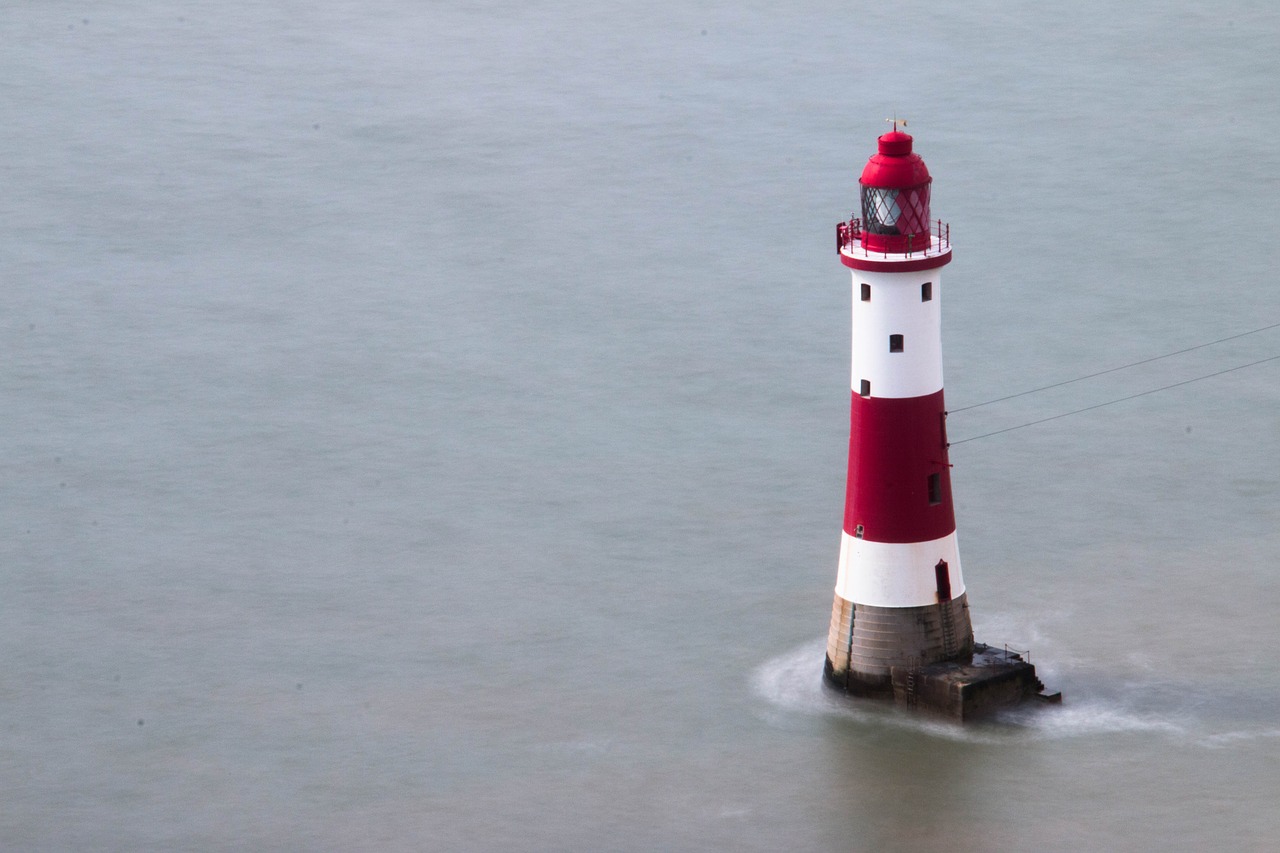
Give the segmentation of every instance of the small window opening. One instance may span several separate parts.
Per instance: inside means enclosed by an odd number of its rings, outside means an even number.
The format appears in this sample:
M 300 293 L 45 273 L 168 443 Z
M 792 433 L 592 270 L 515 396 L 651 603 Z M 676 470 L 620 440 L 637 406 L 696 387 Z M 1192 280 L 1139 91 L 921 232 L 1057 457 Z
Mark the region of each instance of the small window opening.
M 854 536 L 855 538 L 862 539 L 864 535 L 864 525 L 858 524 L 855 529 Z
M 930 505 L 938 505 L 942 502 L 941 475 L 938 473 L 928 474 L 928 499 Z
M 926 282 L 921 285 L 921 302 L 932 301 L 932 282 Z
M 904 344 L 904 336 L 901 334 L 891 334 L 889 337 L 889 351 L 892 353 L 896 353 L 903 352 Z
M 860 396 L 865 397 L 870 397 L 870 380 L 862 379 L 860 385 Z
M 871 289 L 869 283 L 861 283 L 861 301 L 868 302 L 871 300 Z

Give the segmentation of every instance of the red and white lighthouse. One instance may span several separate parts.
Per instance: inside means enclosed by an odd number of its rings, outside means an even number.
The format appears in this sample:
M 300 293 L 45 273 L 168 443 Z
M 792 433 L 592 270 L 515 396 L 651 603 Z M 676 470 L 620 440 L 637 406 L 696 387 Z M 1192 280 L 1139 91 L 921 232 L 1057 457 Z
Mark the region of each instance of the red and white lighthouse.
M 883 135 L 860 177 L 861 215 L 837 226 L 839 258 L 852 272 L 852 382 L 847 495 L 825 669 L 827 681 L 853 694 L 885 696 L 894 692 L 893 669 L 911 671 L 937 662 L 972 659 L 974 643 L 957 543 L 948 454 L 941 343 L 942 270 L 952 259 L 948 225 L 930 218 L 931 177 L 922 158 L 912 151 L 913 139 L 895 124 L 892 131 Z

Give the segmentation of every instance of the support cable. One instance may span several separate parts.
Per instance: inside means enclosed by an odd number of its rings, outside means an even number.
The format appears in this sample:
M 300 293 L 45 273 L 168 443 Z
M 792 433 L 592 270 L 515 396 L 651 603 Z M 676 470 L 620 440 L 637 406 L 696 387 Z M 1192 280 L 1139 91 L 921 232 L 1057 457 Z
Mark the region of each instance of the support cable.
M 1276 355 L 1261 360 L 1229 368 L 1213 373 L 1130 395 L 1125 397 L 1037 420 L 952 442 L 947 446 L 952 446 L 1040 424 L 1123 402 L 1225 374 L 1279 359 L 1280 355 Z
M 1059 387 L 1167 358 L 1280 327 L 1280 322 L 1267 326 L 1166 354 L 1145 359 L 1076 378 L 1013 394 L 960 408 L 950 410 L 950 413 L 957 413 Z

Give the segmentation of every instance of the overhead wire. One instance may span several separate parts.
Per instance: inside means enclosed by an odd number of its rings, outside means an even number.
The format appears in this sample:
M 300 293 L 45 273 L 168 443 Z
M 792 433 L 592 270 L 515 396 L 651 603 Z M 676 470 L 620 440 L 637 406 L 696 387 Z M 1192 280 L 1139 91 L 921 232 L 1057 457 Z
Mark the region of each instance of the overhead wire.
M 950 442 L 948 446 L 952 446 L 1025 428 L 1108 406 L 1178 387 L 1218 376 L 1235 371 L 1280 359 L 1280 355 L 1276 355 L 1270 357 L 1242 365 L 1240 365 L 1202 376 L 1189 379 L 1130 395 L 1120 398 L 1064 413 L 998 430 L 979 435 L 969 437 L 954 442 Z M 1201 347 L 1194 347 L 1191 349 L 1196 349 Z M 1104 373 L 1109 372 L 1113 371 L 1104 371 Z M 1046 386 L 1049 387 L 1058 387 L 1056 386 Z M 1156 359 L 1148 359 L 1151 361 Z M 1242 335 L 1234 337 L 1241 337 Z
M 1079 377 L 1020 392 L 959 408 L 949 410 L 949 413 L 957 413 L 1012 399 L 1094 378 L 1211 346 L 1280 327 L 1280 322 L 1266 326 L 1162 355 L 1149 358 Z

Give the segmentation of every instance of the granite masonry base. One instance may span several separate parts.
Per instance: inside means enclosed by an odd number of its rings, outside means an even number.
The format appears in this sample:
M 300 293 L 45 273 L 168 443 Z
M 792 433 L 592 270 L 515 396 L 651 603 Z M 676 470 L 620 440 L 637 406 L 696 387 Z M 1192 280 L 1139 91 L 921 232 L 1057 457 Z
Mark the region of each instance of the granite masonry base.
M 836 679 L 829 659 L 824 668 L 825 681 L 830 688 L 853 695 L 891 699 L 896 704 L 912 710 L 961 721 L 966 721 L 988 717 L 997 711 L 1028 702 L 1057 703 L 1061 701 L 1061 693 L 1046 694 L 1044 684 L 1037 678 L 1034 666 L 1015 651 L 976 643 L 970 656 L 918 666 L 892 666 L 888 685 L 880 684 L 871 689 L 853 684 L 842 674 Z

